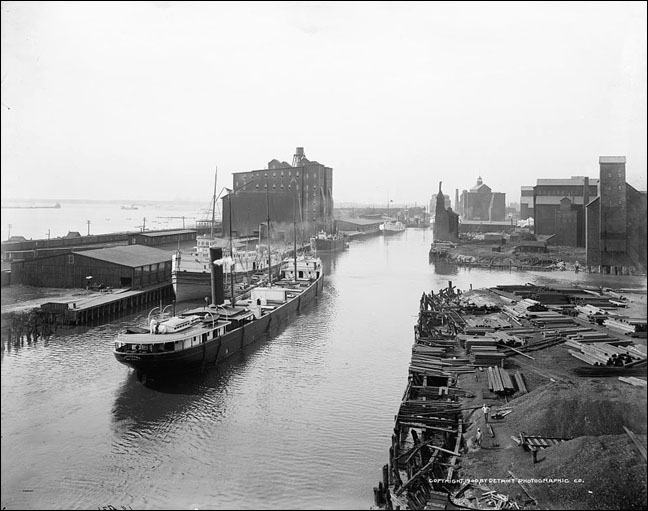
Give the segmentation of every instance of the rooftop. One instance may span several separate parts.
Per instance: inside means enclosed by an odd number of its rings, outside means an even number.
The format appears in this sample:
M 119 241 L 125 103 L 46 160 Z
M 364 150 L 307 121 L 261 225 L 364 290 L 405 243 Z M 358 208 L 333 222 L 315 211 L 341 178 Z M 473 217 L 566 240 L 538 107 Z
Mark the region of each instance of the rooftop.
M 599 158 L 599 162 L 600 164 L 605 163 L 626 163 L 626 157 L 624 156 L 600 156 Z
M 76 255 L 100 260 L 111 263 L 117 264 L 122 266 L 135 267 L 172 260 L 169 252 L 155 248 L 142 245 L 126 245 L 78 252 L 73 253 Z

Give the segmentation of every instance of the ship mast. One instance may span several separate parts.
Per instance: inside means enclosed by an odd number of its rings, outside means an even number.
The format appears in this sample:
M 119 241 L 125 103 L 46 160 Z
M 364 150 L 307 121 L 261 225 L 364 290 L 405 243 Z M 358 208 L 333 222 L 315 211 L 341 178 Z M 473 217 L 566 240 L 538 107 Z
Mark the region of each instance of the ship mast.
M 268 181 L 266 175 L 266 196 L 267 218 L 267 235 L 268 241 L 267 239 L 268 255 L 268 270 L 269 286 L 273 285 L 272 284 L 271 263 L 270 239 L 270 220 L 269 209 L 268 186 Z
M 212 203 L 212 212 L 211 231 L 210 236 L 213 240 L 214 236 L 215 213 L 216 204 L 216 200 L 217 180 L 217 168 L 216 166 L 215 176 L 214 187 Z M 231 216 L 231 211 L 230 214 Z
M 230 256 L 231 260 L 230 265 L 230 302 L 233 307 L 234 305 L 234 272 L 233 274 L 234 266 L 233 241 L 232 232 L 232 210 L 231 195 L 233 192 L 228 193 L 229 217 L 229 234 Z
M 296 186 L 296 180 L 295 183 L 295 193 L 293 196 L 293 230 L 294 246 L 293 248 L 294 252 L 293 256 L 294 266 L 294 281 L 297 282 L 297 247 L 296 224 L 296 195 L 297 191 Z

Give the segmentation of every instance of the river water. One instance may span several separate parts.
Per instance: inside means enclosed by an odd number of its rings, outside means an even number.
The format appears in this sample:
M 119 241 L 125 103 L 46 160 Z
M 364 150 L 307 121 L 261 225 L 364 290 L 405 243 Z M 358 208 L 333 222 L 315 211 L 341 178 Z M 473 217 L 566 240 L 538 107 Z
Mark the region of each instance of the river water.
M 354 240 L 346 252 L 323 256 L 326 278 L 324 293 L 279 333 L 256 344 L 217 367 L 151 389 L 139 383 L 128 368 L 117 363 L 110 352 L 116 332 L 149 312 L 142 311 L 109 324 L 62 329 L 48 340 L 3 350 L 1 368 L 2 472 L 2 509 L 95 509 L 106 506 L 140 509 L 368 509 L 373 503 L 373 488 L 381 478 L 381 467 L 387 462 L 394 418 L 405 388 L 419 300 L 423 291 L 437 290 L 451 282 L 460 289 L 526 283 L 567 285 L 575 283 L 646 290 L 646 279 L 628 276 L 496 271 L 435 266 L 427 261 L 432 235 L 431 230 L 409 229 L 399 235 Z

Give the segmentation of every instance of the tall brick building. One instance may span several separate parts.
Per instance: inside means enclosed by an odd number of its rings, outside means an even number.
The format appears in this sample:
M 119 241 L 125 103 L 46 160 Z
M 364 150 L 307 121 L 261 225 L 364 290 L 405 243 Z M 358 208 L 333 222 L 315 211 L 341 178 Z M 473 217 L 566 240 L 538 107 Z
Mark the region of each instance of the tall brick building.
M 481 177 L 478 177 L 477 184 L 468 191 L 464 190 L 461 195 L 458 207 L 461 214 L 464 220 L 501 221 L 505 220 L 506 215 L 505 206 L 505 193 L 499 192 L 492 192 L 491 188 L 484 184 Z
M 332 169 L 315 161 L 308 160 L 305 156 L 303 148 L 297 147 L 292 164 L 274 159 L 269 162 L 267 169 L 255 170 L 233 174 L 233 192 L 222 199 L 223 223 L 223 233 L 229 232 L 230 212 L 233 236 L 256 236 L 260 232 L 265 233 L 268 215 L 270 217 L 271 231 L 280 237 L 292 237 L 293 221 L 295 217 L 298 230 L 308 236 L 320 229 L 333 230 L 333 222 Z
M 555 179 L 538 179 L 536 184 L 533 188 L 533 203 L 534 231 L 536 235 L 557 235 L 551 242 L 555 244 L 578 247 L 585 247 L 585 204 L 598 195 L 598 180 L 580 176 L 573 176 L 568 179 L 563 178 Z
M 628 273 L 636 270 L 646 272 L 647 248 L 647 223 L 646 219 L 647 207 L 647 192 L 639 192 L 627 183 L 625 168 L 626 160 L 625 156 L 600 156 L 599 161 L 600 171 L 599 196 L 586 205 L 586 264 L 589 269 L 598 266 L 602 273 Z

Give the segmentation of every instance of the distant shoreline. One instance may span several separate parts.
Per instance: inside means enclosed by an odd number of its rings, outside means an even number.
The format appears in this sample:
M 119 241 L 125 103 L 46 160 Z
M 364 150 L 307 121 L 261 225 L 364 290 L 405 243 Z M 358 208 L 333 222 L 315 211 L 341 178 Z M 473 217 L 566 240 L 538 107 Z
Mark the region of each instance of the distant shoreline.
M 0 208 L 5 209 L 40 209 L 44 208 L 55 209 L 60 209 L 61 207 L 60 203 L 56 203 L 55 205 L 43 205 L 39 206 L 35 205 L 29 206 L 0 206 Z

